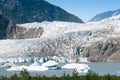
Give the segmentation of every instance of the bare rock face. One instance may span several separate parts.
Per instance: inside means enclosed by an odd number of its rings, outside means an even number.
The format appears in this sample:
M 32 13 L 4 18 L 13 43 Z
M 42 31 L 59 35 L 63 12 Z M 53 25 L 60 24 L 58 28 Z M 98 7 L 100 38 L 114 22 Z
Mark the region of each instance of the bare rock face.
M 16 30 L 12 36 L 9 38 L 14 39 L 22 39 L 35 38 L 40 38 L 43 32 L 43 29 L 41 27 L 37 29 L 35 28 L 33 28 L 27 29 L 23 27 L 18 26 L 17 25 Z
M 102 62 L 116 62 L 120 61 L 120 56 L 119 51 L 120 53 L 120 48 L 118 38 L 116 42 L 113 38 L 113 40 L 106 41 L 105 43 L 101 42 L 97 42 L 92 45 L 91 46 L 84 49 L 83 54 L 84 57 L 88 57 L 88 60 L 94 62 L 99 62 L 97 61 Z
M 14 25 L 16 24 L 12 22 L 9 18 L 5 17 L 2 15 L 0 15 L 0 39 L 21 39 L 34 38 L 38 38 L 42 35 L 43 31 L 44 30 L 40 27 L 37 29 L 33 29 L 35 28 L 28 29 L 18 26 Z
M 16 28 L 14 23 L 6 17 L 5 17 L 2 15 L 0 15 L 0 39 L 4 39 L 8 38 L 12 35 Z
M 117 51 L 107 58 L 106 62 L 120 62 L 120 50 Z

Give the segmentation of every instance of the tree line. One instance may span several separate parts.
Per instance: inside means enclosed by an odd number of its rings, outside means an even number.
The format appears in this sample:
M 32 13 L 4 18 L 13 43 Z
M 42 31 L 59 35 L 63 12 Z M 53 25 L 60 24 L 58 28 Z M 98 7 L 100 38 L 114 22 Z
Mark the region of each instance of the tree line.
M 120 80 L 120 76 L 112 75 L 108 74 L 103 76 L 100 76 L 96 73 L 92 71 L 89 71 L 86 75 L 80 76 L 79 77 L 78 73 L 74 72 L 72 76 L 71 76 L 68 74 L 64 73 L 63 76 L 59 77 L 55 76 L 55 75 L 50 77 L 42 76 L 41 75 L 31 76 L 30 75 L 27 70 L 25 70 L 21 71 L 19 74 L 15 74 L 10 77 L 0 76 L 0 80 Z

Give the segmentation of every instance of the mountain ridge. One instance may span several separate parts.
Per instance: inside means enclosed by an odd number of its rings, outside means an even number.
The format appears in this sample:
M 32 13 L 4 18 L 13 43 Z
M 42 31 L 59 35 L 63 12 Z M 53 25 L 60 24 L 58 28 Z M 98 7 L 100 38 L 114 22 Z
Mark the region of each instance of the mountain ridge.
M 105 11 L 107 12 L 100 13 L 96 15 L 88 21 L 92 22 L 94 21 L 97 22 L 95 21 L 100 21 L 104 19 L 111 18 L 109 17 L 115 16 L 120 14 L 120 9 L 116 9 L 118 10 L 109 11 Z
M 13 20 L 14 21 L 18 24 L 19 23 L 37 22 L 48 21 L 63 21 L 74 22 L 83 23 L 83 21 L 79 18 L 71 14 L 64 10 L 59 7 L 53 5 L 44 0 L 4 0 L 0 1 L 0 13 L 2 13 L 2 15 L 6 16 Z

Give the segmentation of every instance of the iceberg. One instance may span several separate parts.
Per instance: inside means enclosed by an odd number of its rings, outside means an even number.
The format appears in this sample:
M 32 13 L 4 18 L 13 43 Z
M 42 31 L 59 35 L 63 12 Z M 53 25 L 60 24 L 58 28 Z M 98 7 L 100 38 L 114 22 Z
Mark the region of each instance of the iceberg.
M 62 68 L 59 66 L 58 67 L 58 63 L 56 61 L 50 60 L 46 62 L 41 65 L 44 66 L 48 67 L 48 70 L 57 70 Z
M 21 70 L 17 67 L 12 67 L 8 69 L 5 70 L 10 71 L 19 71 Z
M 48 70 L 57 70 L 61 69 L 61 67 L 57 65 L 53 66 L 48 67 Z
M 29 67 L 32 66 L 39 66 L 41 65 L 37 62 L 32 63 L 34 64 L 29 65 Z
M 21 71 L 25 69 L 28 71 L 44 71 L 48 70 L 48 68 L 44 66 L 27 66 L 24 65 L 20 66 L 12 67 L 8 69 L 5 70 L 10 71 Z
M 21 71 L 25 69 L 27 70 L 28 68 L 28 66 L 23 65 L 21 66 L 13 66 L 10 68 L 5 70 L 10 71 Z
M 44 71 L 48 70 L 48 68 L 44 66 L 30 66 L 26 69 L 29 71 Z
M 48 68 L 44 66 L 42 66 L 37 62 L 32 63 L 34 64 L 28 65 L 30 66 L 26 69 L 29 71 L 44 71 L 48 70 Z
M 13 63 L 7 63 L 2 66 L 4 67 L 16 67 L 17 65 Z
M 75 63 L 69 63 L 71 64 L 66 64 L 63 66 L 62 67 L 62 68 L 67 69 L 74 69 L 76 72 L 81 73 L 87 73 L 90 68 L 87 64 L 83 64 Z
M 56 61 L 50 60 L 46 62 L 41 65 L 44 66 L 48 67 L 58 65 L 58 63 Z
M 23 65 L 21 66 L 11 66 L 11 68 L 5 70 L 10 71 L 21 71 L 25 69 L 28 71 L 44 71 L 48 70 L 48 68 L 44 66 L 39 66 L 41 65 L 37 62 L 34 63 L 28 66 Z
M 1 58 L 0 59 L 0 63 L 6 63 L 6 60 L 5 60 Z

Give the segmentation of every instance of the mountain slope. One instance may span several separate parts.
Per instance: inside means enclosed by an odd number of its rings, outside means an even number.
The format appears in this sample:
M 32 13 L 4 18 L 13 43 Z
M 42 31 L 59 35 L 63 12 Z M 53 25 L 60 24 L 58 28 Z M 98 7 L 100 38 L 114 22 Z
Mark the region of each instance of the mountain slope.
M 0 0 L 0 13 L 1 13 L 5 16 L 7 16 L 13 20 L 17 23 L 22 23 L 35 22 L 50 21 L 61 21 L 76 22 L 82 23 L 83 21 L 77 17 L 69 13 L 62 9 L 47 2 L 43 0 Z
M 98 14 L 88 21 L 100 21 L 107 18 L 117 15 L 119 15 L 120 13 L 120 9 L 117 10 L 104 12 L 99 14 Z
M 14 23 L 9 19 L 8 18 L 3 16 L 4 15 L 0 15 L 0 39 L 4 39 L 9 38 L 12 36 L 16 29 L 16 27 Z

